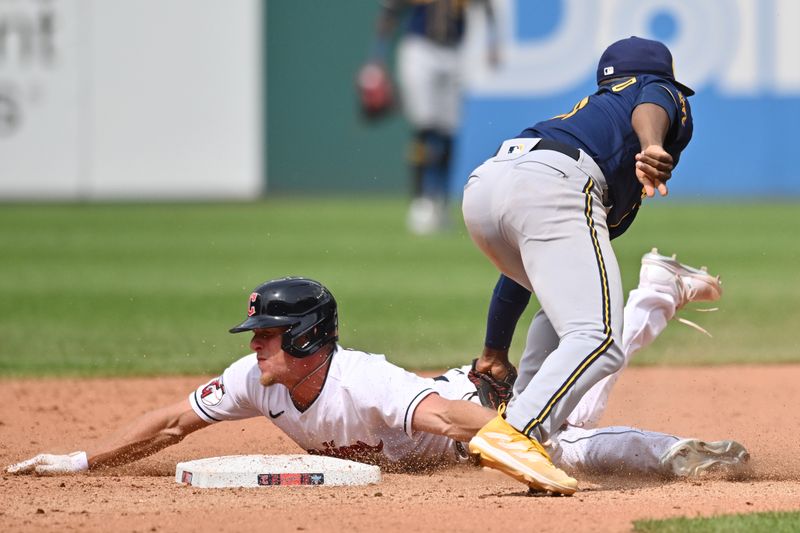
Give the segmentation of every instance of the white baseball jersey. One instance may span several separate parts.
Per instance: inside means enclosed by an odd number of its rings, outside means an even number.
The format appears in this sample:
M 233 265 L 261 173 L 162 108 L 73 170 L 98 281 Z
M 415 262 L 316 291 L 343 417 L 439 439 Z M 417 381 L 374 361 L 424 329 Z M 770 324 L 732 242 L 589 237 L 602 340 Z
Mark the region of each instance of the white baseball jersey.
M 199 387 L 189 398 L 192 408 L 204 420 L 210 423 L 261 416 L 267 417 L 307 452 L 356 460 L 384 466 L 397 465 L 412 467 L 435 463 L 460 461 L 463 445 L 445 437 L 411 430 L 411 423 L 416 406 L 428 395 L 435 392 L 447 399 L 462 399 L 479 403 L 475 387 L 468 379 L 469 366 L 453 369 L 436 378 L 422 378 L 387 362 L 384 356 L 336 347 L 323 390 L 313 404 L 303 412 L 298 411 L 290 399 L 288 389 L 282 385 L 262 386 L 255 353 L 235 362 L 218 377 Z M 581 401 L 569 419 L 571 426 L 551 436 L 551 455 L 556 464 L 569 470 L 609 471 L 638 473 L 669 472 L 659 460 L 681 437 L 627 427 L 596 428 L 616 379 L 616 375 L 596 385 Z M 651 343 L 666 326 L 675 311 L 674 302 L 653 290 L 641 287 L 631 292 L 625 312 L 625 335 L 622 345 L 628 359 L 634 351 Z
M 259 383 L 260 372 L 255 353 L 245 356 L 228 367 L 221 376 L 199 387 L 189 397 L 190 404 L 199 417 L 210 423 L 261 416 L 267 417 L 301 447 L 310 453 L 337 457 L 387 466 L 398 463 L 415 465 L 459 461 L 461 445 L 446 437 L 412 430 L 412 420 L 415 409 L 424 398 L 435 392 L 449 399 L 477 400 L 475 388 L 466 377 L 469 367 L 451 370 L 438 378 L 423 378 L 387 362 L 385 356 L 347 349 L 337 346 L 321 393 L 307 409 L 301 412 L 295 407 L 285 386 L 278 384 L 265 387 Z

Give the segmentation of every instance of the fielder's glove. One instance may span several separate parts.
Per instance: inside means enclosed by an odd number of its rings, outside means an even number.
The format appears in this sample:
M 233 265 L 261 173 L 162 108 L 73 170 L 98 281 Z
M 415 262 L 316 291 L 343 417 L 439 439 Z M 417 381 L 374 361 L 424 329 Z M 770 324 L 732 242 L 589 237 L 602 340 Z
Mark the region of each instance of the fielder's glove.
M 82 451 L 64 455 L 40 454 L 30 459 L 7 467 L 6 472 L 10 474 L 23 474 L 34 473 L 38 475 L 55 475 L 72 474 L 87 471 L 89 466 L 86 453 Z
M 356 82 L 356 86 L 359 106 L 364 117 L 370 120 L 375 120 L 386 116 L 393 110 L 394 104 L 393 90 L 390 77 L 384 66 L 376 62 L 366 63 L 360 70 Z
M 477 359 L 472 361 L 472 368 L 468 374 L 468 378 L 476 387 L 481 404 L 486 407 L 496 410 L 503 404 L 508 403 L 513 394 L 513 386 L 517 376 L 517 370 L 511 365 L 507 366 L 508 371 L 506 377 L 502 379 L 495 378 L 490 374 L 479 372 L 475 370 Z

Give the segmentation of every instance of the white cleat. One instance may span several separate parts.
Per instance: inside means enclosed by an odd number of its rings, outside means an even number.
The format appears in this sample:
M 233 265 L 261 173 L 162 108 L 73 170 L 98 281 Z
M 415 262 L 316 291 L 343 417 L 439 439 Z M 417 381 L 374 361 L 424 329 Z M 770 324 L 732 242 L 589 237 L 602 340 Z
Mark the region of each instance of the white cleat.
M 747 470 L 750 456 L 747 450 L 738 442 L 730 440 L 707 442 L 696 439 L 682 439 L 669 448 L 660 459 L 660 463 L 664 471 L 678 477 L 699 476 L 707 472 L 717 471 L 728 474 L 742 473 Z
M 668 257 L 659 254 L 657 248 L 653 248 L 651 252 L 644 254 L 641 261 L 640 279 L 639 287 L 652 288 L 672 295 L 676 304 L 676 310 L 683 308 L 687 303 L 699 301 L 716 301 L 722 296 L 722 289 L 720 277 L 710 275 L 705 266 L 698 269 L 678 262 L 675 255 Z

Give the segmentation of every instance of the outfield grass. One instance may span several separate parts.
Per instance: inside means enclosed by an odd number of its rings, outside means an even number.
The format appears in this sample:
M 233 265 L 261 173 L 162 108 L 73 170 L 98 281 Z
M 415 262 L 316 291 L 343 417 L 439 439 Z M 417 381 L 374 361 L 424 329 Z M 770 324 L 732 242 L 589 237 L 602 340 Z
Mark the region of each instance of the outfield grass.
M 257 203 L 225 204 L 141 204 L 1 205 L 0 210 L 0 369 L 3 375 L 109 375 L 216 372 L 247 350 L 248 336 L 227 334 L 227 329 L 242 319 L 250 289 L 268 278 L 300 274 L 318 279 L 331 288 L 340 303 L 341 335 L 343 344 L 389 355 L 391 361 L 413 368 L 435 368 L 463 363 L 476 355 L 482 344 L 486 308 L 497 273 L 471 242 L 460 223 L 448 234 L 426 238 L 409 236 L 404 229 L 405 201 L 398 199 L 316 199 L 280 198 Z M 635 287 L 640 255 L 654 245 L 692 264 L 706 264 L 724 277 L 725 295 L 716 314 L 685 313 L 715 334 L 711 340 L 675 322 L 648 352 L 637 356 L 636 363 L 692 364 L 738 362 L 800 361 L 800 342 L 793 333 L 800 321 L 800 226 L 797 203 L 772 204 L 696 205 L 660 199 L 646 208 L 633 228 L 615 243 L 626 290 Z M 537 306 L 530 305 L 513 347 L 518 356 L 527 322 Z
M 664 520 L 654 520 L 638 521 L 634 523 L 634 531 L 638 533 L 787 533 L 800 531 L 800 512 L 768 512 L 761 513 L 729 515 L 705 518 L 680 518 Z

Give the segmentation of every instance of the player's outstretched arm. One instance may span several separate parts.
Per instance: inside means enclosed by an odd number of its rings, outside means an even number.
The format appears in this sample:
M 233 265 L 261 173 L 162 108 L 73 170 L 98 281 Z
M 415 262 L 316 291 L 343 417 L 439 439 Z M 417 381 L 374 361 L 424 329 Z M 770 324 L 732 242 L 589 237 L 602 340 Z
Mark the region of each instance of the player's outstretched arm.
M 40 454 L 30 459 L 7 467 L 6 472 L 13 474 L 63 475 L 77 473 L 99 467 L 120 465 L 138 460 L 179 442 L 187 435 L 209 424 L 199 418 L 190 407 L 188 400 L 183 400 L 175 404 L 146 413 L 87 451 L 74 452 L 67 455 Z
M 421 431 L 445 436 L 461 442 L 467 442 L 485 425 L 496 416 L 496 412 L 472 402 L 461 400 L 448 400 L 436 394 L 430 394 L 420 402 L 414 413 L 412 421 L 412 430 Z
M 654 196 L 656 189 L 663 197 L 669 193 L 665 182 L 670 179 L 674 165 L 672 156 L 663 149 L 663 143 L 670 125 L 669 116 L 663 108 L 655 104 L 649 103 L 639 104 L 634 110 L 631 119 L 632 126 L 638 137 L 642 151 L 636 155 L 636 162 L 635 171 L 637 179 L 641 182 L 648 197 Z
M 90 468 L 123 464 L 131 462 L 153 454 L 167 447 L 178 443 L 190 433 L 209 425 L 194 412 L 186 398 L 174 404 L 145 414 L 100 443 L 97 447 L 87 452 Z

